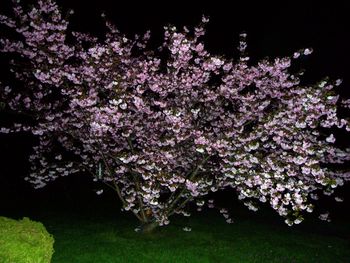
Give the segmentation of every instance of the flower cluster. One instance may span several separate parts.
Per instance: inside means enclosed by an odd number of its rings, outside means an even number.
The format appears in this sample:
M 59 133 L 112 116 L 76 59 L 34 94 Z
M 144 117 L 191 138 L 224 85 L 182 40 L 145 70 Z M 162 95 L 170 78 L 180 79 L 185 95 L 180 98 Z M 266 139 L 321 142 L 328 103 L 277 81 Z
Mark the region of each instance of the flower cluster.
M 310 197 L 321 190 L 333 189 L 350 179 L 349 173 L 330 170 L 323 163 L 342 163 L 349 159 L 349 149 L 339 149 L 334 144 L 336 140 L 333 134 L 322 134 L 319 128 L 339 127 L 350 131 L 349 121 L 337 117 L 337 96 L 334 90 L 342 81 L 325 80 L 313 85 L 301 86 L 298 74 L 293 74 L 290 69 L 293 60 L 311 53 L 311 49 L 300 50 L 288 57 L 263 60 L 251 66 L 245 52 L 247 35 L 242 33 L 239 49 L 241 56 L 238 61 L 210 54 L 202 41 L 206 18 L 192 31 L 165 27 L 164 42 L 158 52 L 146 49 L 150 33 L 130 39 L 122 35 L 110 22 L 106 21 L 108 32 L 102 42 L 89 34 L 67 31 L 68 24 L 54 0 L 39 0 L 34 7 L 24 10 L 19 3 L 14 3 L 14 18 L 0 15 L 0 23 L 14 30 L 22 36 L 19 41 L 0 37 L 0 51 L 18 54 L 11 64 L 12 71 L 26 88 L 2 86 L 1 97 L 12 110 L 31 116 L 32 122 L 1 128 L 2 133 L 24 130 L 32 132 L 39 140 L 30 157 L 32 172 L 26 179 L 39 189 L 60 176 L 84 171 L 115 189 L 123 204 L 123 210 L 130 210 L 143 222 L 157 221 L 161 225 L 166 225 L 173 213 L 190 214 L 186 211 L 188 202 L 196 201 L 199 211 L 204 204 L 203 199 L 208 193 L 227 188 L 235 189 L 248 208 L 255 211 L 257 202 L 267 202 L 290 224 L 302 222 L 302 211 L 311 212 L 313 205 Z M 226 210 L 221 210 L 228 223 L 233 223 Z M 343 107 L 349 107 L 350 103 L 344 100 Z M 73 40 L 65 41 L 68 34 Z M 211 200 L 207 206 L 214 207 Z

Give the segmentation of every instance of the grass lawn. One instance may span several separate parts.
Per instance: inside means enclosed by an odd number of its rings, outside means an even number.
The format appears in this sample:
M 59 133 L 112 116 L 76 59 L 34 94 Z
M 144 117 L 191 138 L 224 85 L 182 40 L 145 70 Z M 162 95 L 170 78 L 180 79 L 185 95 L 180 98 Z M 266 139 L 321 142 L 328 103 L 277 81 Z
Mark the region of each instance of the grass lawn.
M 323 235 L 292 229 L 282 226 L 277 226 L 252 220 L 239 221 L 231 225 L 226 224 L 221 217 L 206 213 L 204 218 L 196 217 L 191 218 L 187 224 L 182 220 L 174 220 L 173 225 L 164 228 L 160 228 L 158 232 L 145 236 L 134 232 L 133 230 L 137 222 L 129 218 L 101 218 L 95 217 L 91 218 L 73 217 L 53 217 L 43 221 L 48 230 L 55 236 L 55 253 L 53 257 L 53 262 L 139 262 L 199 262 L 216 262 L 220 263 L 233 262 L 350 262 L 349 241 L 343 238 L 331 235 Z M 180 229 L 187 225 L 192 227 L 192 232 L 185 232 Z
M 231 262 L 286 262 L 338 262 L 345 263 L 350 262 L 350 228 L 346 220 L 333 223 L 321 222 L 313 218 L 295 227 L 287 227 L 281 219 L 268 209 L 253 214 L 244 208 L 239 207 L 233 214 L 235 224 L 226 224 L 223 217 L 213 210 L 196 213 L 189 218 L 179 217 L 172 220 L 170 226 L 159 228 L 156 232 L 149 235 L 143 235 L 133 231 L 138 224 L 137 220 L 127 213 L 119 213 L 115 203 L 95 202 L 83 202 L 74 204 L 61 204 L 61 209 L 56 205 L 37 206 L 35 210 L 17 212 L 17 217 L 30 213 L 33 220 L 40 220 L 55 239 L 54 248 L 53 263 L 73 263 L 134 262 L 140 263 L 145 262 L 184 263 L 188 262 L 197 263 L 216 262 L 220 263 Z M 185 232 L 181 229 L 186 226 L 192 227 L 192 232 Z M 11 216 L 16 217 L 16 213 Z
M 232 202 L 229 198 L 221 198 L 232 206 L 228 207 L 235 223 L 228 225 L 217 210 L 205 210 L 201 212 L 196 212 L 190 217 L 177 217 L 171 218 L 171 224 L 165 227 L 161 227 L 154 233 L 147 235 L 143 235 L 133 230 L 138 226 L 138 222 L 131 213 L 121 212 L 115 197 L 106 195 L 98 196 L 94 194 L 90 196 L 79 193 L 75 196 L 66 198 L 58 192 L 52 192 L 52 194 L 33 198 L 1 199 L 7 202 L 0 202 L 0 216 L 5 216 L 17 219 L 26 216 L 34 220 L 42 222 L 49 233 L 53 234 L 55 241 L 52 263 L 149 263 L 202 263 L 255 262 L 282 263 L 317 262 L 346 263 L 350 262 L 350 216 L 346 214 L 345 203 L 339 205 L 331 223 L 324 222 L 317 219 L 317 215 L 310 215 L 303 223 L 289 228 L 278 215 L 269 208 L 263 208 L 257 212 L 251 212 L 238 202 Z M 191 227 L 192 231 L 187 233 L 181 229 L 186 226 Z

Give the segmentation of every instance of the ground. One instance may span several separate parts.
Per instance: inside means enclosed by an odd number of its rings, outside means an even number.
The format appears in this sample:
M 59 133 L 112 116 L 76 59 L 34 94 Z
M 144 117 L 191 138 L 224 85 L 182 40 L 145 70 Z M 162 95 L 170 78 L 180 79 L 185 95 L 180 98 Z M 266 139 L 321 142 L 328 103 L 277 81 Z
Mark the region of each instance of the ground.
M 224 218 L 215 211 L 205 211 L 201 213 L 195 213 L 191 218 L 176 217 L 172 219 L 170 226 L 160 228 L 154 233 L 150 235 L 141 235 L 133 230 L 139 224 L 132 215 L 120 212 L 116 200 L 102 197 L 89 200 L 79 199 L 72 200 L 68 199 L 56 200 L 52 197 L 40 202 L 31 200 L 26 201 L 18 199 L 1 206 L 0 213 L 4 216 L 15 218 L 26 216 L 42 222 L 55 239 L 53 263 L 65 263 L 69 262 L 80 263 L 116 263 L 121 262 L 154 263 L 158 262 L 171 263 L 190 263 L 267 262 L 318 262 L 324 262 L 341 263 L 350 262 L 350 227 L 348 223 L 348 216 L 339 216 L 331 223 L 324 222 L 317 220 L 315 216 L 310 216 L 300 225 L 293 227 L 288 227 L 271 209 L 265 208 L 255 213 L 249 211 L 238 204 L 232 212 L 235 224 L 226 224 Z M 186 232 L 181 229 L 186 226 L 191 227 L 192 232 Z

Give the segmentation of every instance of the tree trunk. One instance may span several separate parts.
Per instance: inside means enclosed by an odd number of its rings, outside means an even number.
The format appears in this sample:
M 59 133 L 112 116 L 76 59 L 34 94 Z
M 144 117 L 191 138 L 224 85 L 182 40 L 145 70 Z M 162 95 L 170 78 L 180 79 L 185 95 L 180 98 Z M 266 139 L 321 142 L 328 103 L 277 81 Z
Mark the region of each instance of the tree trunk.
M 158 222 L 153 221 L 151 222 L 146 223 L 141 226 L 141 233 L 145 233 L 145 234 L 154 232 L 155 229 L 159 226 Z

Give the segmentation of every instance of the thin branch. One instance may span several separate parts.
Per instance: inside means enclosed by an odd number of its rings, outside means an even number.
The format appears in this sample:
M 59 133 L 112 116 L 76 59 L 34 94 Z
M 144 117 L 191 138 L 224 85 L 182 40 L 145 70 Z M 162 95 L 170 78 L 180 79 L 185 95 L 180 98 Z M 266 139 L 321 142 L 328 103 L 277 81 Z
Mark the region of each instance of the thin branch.
M 132 168 L 129 168 L 131 173 L 132 173 L 134 182 L 136 189 L 137 197 L 140 208 L 141 215 L 145 223 L 146 222 L 148 222 L 146 214 L 145 216 L 144 205 L 141 196 L 139 195 L 141 195 L 140 191 L 141 193 L 140 185 L 138 180 L 137 175 L 136 173 L 132 171 Z M 128 136 L 127 141 L 130 148 L 132 154 L 134 154 L 134 150 L 130 136 Z
M 166 213 L 169 213 L 174 207 L 178 201 L 181 197 L 185 190 L 185 185 L 178 194 L 173 201 L 170 201 L 171 196 L 169 199 L 170 203 L 171 202 L 166 210 Z M 193 172 L 189 179 L 186 178 L 184 185 L 186 184 L 186 182 L 188 179 L 191 180 L 198 174 L 200 167 L 201 166 L 208 160 L 210 156 L 206 156 L 196 168 Z
M 177 208 L 177 209 L 173 209 L 174 210 L 170 212 L 168 216 L 169 216 L 173 215 L 178 208 L 179 210 L 180 209 L 187 204 L 187 202 L 191 201 L 193 198 L 191 195 L 190 197 L 189 197 L 182 202 Z
M 104 163 L 105 164 L 109 174 L 112 177 L 110 178 L 114 178 L 113 176 L 112 170 L 109 165 L 101 148 L 100 145 L 98 145 L 99 149 L 100 152 Z M 121 193 L 120 189 L 115 179 L 113 181 L 115 189 L 120 200 L 122 201 L 123 205 L 127 205 L 127 203 L 123 197 Z M 137 212 L 132 211 L 138 219 L 142 222 L 143 222 L 143 220 Z

